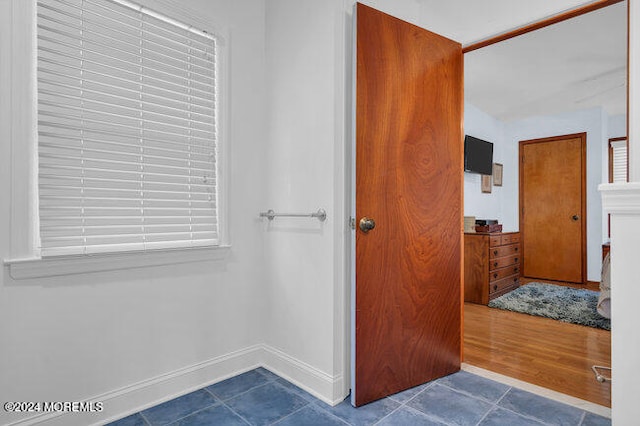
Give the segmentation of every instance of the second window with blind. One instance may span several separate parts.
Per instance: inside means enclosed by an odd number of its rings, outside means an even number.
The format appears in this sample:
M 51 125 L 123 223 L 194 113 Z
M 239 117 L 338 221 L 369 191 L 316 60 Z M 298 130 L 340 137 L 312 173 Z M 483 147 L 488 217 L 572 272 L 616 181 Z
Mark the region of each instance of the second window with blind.
M 38 5 L 38 157 L 39 165 L 38 185 L 41 256 L 51 256 L 209 246 L 219 245 L 217 149 L 219 142 L 219 55 L 216 37 L 128 2 L 113 0 L 39 0 Z
M 628 165 L 627 142 L 627 137 L 620 137 L 609 139 L 609 182 L 611 183 L 628 182 Z

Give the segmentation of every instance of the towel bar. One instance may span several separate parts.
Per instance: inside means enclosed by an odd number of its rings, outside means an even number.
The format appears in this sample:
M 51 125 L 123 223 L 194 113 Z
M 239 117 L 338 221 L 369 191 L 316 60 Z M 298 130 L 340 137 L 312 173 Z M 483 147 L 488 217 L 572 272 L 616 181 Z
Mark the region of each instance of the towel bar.
M 313 217 L 318 218 L 319 221 L 325 221 L 327 216 L 325 209 L 320 209 L 316 212 L 306 214 L 290 213 L 276 213 L 271 209 L 266 212 L 262 212 L 258 215 L 261 217 L 267 217 L 270 221 L 277 217 Z

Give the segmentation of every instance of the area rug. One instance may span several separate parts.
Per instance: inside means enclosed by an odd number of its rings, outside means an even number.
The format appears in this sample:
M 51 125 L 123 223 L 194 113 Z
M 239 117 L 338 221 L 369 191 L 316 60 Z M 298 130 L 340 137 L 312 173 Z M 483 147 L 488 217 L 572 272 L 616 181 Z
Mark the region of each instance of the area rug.
M 494 308 L 529 314 L 581 325 L 610 330 L 610 320 L 599 315 L 596 308 L 599 292 L 562 286 L 532 282 L 489 302 L 488 306 Z

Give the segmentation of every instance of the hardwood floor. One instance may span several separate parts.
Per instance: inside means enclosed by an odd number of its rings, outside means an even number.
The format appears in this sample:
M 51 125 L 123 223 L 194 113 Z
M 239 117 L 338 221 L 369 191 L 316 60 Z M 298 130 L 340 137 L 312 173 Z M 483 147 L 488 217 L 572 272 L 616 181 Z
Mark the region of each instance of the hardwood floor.
M 496 309 L 481 305 L 465 303 L 464 318 L 464 362 L 482 368 L 611 408 L 611 383 L 598 383 L 591 369 L 592 365 L 611 366 L 611 347 L 610 332 L 589 327 L 565 323 L 559 321 Z

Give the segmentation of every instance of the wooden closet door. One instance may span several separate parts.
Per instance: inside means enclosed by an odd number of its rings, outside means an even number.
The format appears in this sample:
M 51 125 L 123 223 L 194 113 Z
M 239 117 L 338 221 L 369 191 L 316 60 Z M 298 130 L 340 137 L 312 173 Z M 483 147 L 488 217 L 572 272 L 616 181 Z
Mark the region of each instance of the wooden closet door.
M 586 133 L 568 135 L 520 142 L 520 224 L 523 252 L 523 273 L 525 277 L 577 283 L 586 283 Z

